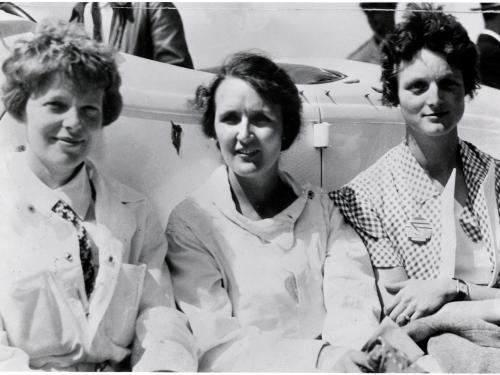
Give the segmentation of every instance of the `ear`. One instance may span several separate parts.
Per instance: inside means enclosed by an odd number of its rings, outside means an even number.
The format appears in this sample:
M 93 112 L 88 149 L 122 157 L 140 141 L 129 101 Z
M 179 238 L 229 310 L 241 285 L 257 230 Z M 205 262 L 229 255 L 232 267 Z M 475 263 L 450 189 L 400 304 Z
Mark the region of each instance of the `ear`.
M 28 102 L 29 96 L 30 95 L 24 95 L 24 92 L 23 95 L 18 95 L 16 99 L 18 99 L 17 100 L 13 102 L 14 106 L 10 105 L 11 111 L 7 110 L 11 115 L 19 121 L 23 123 L 27 122 L 26 121 L 26 107 Z M 22 109 L 19 111 L 15 110 L 18 108 Z M 13 109 L 15 112 L 17 113 L 13 113 Z
M 15 116 L 14 117 L 20 122 L 24 124 L 26 123 L 26 106 L 24 106 L 22 111 Z
M 219 142 L 216 138 L 212 138 L 215 143 L 216 146 L 219 151 L 220 151 L 220 144 Z

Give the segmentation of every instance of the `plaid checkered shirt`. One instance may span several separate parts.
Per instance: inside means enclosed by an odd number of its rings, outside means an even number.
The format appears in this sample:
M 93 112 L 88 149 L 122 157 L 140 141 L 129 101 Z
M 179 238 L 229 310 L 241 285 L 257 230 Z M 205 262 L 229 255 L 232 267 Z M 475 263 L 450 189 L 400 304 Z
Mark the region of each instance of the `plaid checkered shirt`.
M 386 153 L 379 161 L 338 190 L 329 194 L 346 219 L 356 230 L 364 241 L 374 267 L 404 267 L 409 278 L 426 279 L 438 278 L 441 253 L 441 207 L 440 192 L 411 153 L 409 147 L 403 142 Z M 474 145 L 459 139 L 460 154 L 463 164 L 467 194 L 467 202 L 458 221 L 469 239 L 476 243 L 483 241 L 491 264 L 491 273 L 495 270 L 496 252 L 489 219 L 483 185 L 491 163 L 495 165 L 495 188 L 497 207 L 500 213 L 500 162 L 478 149 Z M 414 227 L 418 231 L 422 225 L 426 226 L 424 235 L 411 237 L 408 233 L 408 227 Z M 491 274 L 497 286 L 499 282 L 499 276 Z

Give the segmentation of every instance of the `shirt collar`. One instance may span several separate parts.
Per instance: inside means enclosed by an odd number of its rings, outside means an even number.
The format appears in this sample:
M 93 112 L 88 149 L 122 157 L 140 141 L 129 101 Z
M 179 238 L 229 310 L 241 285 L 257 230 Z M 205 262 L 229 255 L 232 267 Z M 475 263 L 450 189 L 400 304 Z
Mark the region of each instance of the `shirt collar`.
M 12 176 L 15 180 L 18 187 L 19 195 L 28 200 L 33 207 L 39 211 L 46 212 L 52 212 L 52 209 L 57 202 L 62 199 L 71 206 L 74 211 L 79 215 L 81 219 L 85 218 L 87 212 L 92 199 L 92 195 L 90 185 L 89 178 L 85 167 L 82 167 L 76 176 L 70 181 L 63 186 L 56 189 L 51 189 L 38 178 L 29 167 L 26 158 L 26 152 L 20 152 L 14 154 L 10 162 L 10 169 Z
M 482 204 L 478 199 L 484 199 L 484 196 L 479 193 L 481 187 L 484 183 L 491 163 L 493 159 L 488 155 L 482 152 L 470 143 L 459 139 L 459 149 L 461 160 L 462 160 L 467 192 L 467 201 L 459 220 L 466 234 L 471 238 L 482 239 L 480 220 L 481 210 L 478 209 Z M 438 196 L 442 193 L 436 187 L 412 154 L 408 146 L 404 142 L 396 149 L 396 153 L 392 158 L 393 165 L 392 172 L 399 190 L 399 193 L 403 196 L 411 196 L 418 203 L 422 205 L 427 199 Z
M 484 184 L 490 165 L 493 160 L 490 156 L 482 152 L 470 143 L 460 140 L 460 153 L 463 164 L 465 182 L 467 187 L 467 199 L 466 204 L 459 219 L 461 225 L 467 235 L 475 241 L 482 239 L 483 235 L 481 229 L 481 222 L 485 223 L 488 217 L 480 217 L 486 213 L 480 208 L 484 206 L 484 194 L 479 194 L 481 186 Z
M 226 166 L 220 166 L 212 175 L 207 182 L 207 196 L 215 207 L 225 216 L 237 225 L 265 241 L 276 243 L 285 249 L 292 248 L 294 241 L 294 228 L 296 222 L 304 210 L 308 201 L 314 197 L 311 185 L 300 186 L 291 176 L 284 172 L 280 171 L 280 176 L 283 182 L 287 183 L 294 191 L 298 197 L 292 204 L 276 215 L 274 217 L 260 220 L 252 220 L 242 215 L 238 212 L 232 199 Z
M 416 202 L 422 203 L 431 198 L 439 195 L 440 191 L 436 187 L 430 178 L 425 172 L 411 152 L 405 141 L 395 148 L 395 155 L 391 155 L 390 163 L 392 163 L 392 173 L 398 187 L 398 189 L 401 189 L 400 194 L 413 197 Z
M 500 35 L 497 33 L 489 29 L 483 29 L 480 34 L 488 35 L 492 37 L 498 41 L 500 44 Z
M 459 139 L 460 153 L 464 168 L 464 172 L 467 188 L 470 193 L 472 187 L 472 189 L 478 188 L 484 181 L 488 172 L 492 158 L 478 149 L 477 147 L 463 140 Z
M 58 197 L 70 205 L 73 210 L 77 213 L 80 219 L 84 220 L 87 214 L 92 198 L 92 194 L 89 177 L 85 166 L 82 166 L 76 176 L 75 176 L 68 182 L 64 185 L 54 190 Z
M 411 195 L 417 202 L 423 202 L 432 197 L 440 195 L 440 191 L 425 172 L 411 152 L 405 141 L 396 148 L 396 154 L 392 158 L 393 166 L 392 170 L 396 180 L 404 181 L 404 184 L 408 189 L 407 193 Z M 484 153 L 468 142 L 459 139 L 459 151 L 463 163 L 465 179 L 470 202 L 474 202 L 479 188 L 483 183 L 486 177 L 492 158 L 488 155 Z

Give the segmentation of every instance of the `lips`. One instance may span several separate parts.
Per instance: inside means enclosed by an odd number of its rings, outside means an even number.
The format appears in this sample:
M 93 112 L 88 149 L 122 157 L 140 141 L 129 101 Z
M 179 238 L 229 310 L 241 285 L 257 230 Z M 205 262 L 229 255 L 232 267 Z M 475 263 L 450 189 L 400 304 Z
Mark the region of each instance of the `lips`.
M 236 150 L 236 153 L 240 155 L 248 157 L 256 155 L 259 151 L 258 149 L 238 149 L 240 150 Z
M 440 112 L 433 112 L 428 114 L 424 114 L 424 117 L 442 117 L 448 114 L 450 112 L 446 111 L 442 111 Z
M 82 144 L 84 141 L 85 140 L 76 138 L 68 137 L 56 137 L 55 139 L 58 141 L 68 145 L 75 146 Z

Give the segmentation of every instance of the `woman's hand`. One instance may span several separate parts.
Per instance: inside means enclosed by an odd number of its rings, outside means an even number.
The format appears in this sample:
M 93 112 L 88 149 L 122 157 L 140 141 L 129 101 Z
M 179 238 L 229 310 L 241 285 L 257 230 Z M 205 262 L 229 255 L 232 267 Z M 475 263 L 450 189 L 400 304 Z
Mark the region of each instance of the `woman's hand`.
M 322 371 L 346 373 L 357 373 L 370 371 L 373 372 L 368 361 L 369 358 L 367 353 L 359 351 L 350 350 L 343 354 L 339 359 L 332 363 L 332 359 L 336 357 L 335 351 L 340 349 L 326 344 L 321 350 L 318 357 L 317 368 Z
M 456 282 L 451 279 L 444 279 L 422 280 L 411 279 L 409 280 L 385 284 L 385 287 L 388 292 L 395 295 L 393 301 L 389 304 L 385 310 L 385 314 L 398 324 L 403 325 L 418 318 L 429 315 L 437 311 L 446 303 L 454 299 L 456 295 Z

